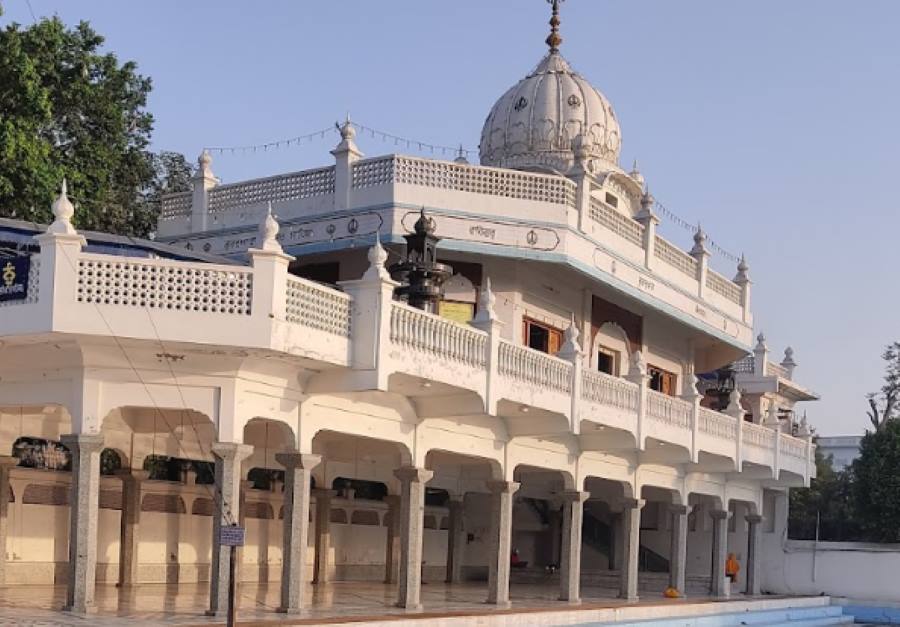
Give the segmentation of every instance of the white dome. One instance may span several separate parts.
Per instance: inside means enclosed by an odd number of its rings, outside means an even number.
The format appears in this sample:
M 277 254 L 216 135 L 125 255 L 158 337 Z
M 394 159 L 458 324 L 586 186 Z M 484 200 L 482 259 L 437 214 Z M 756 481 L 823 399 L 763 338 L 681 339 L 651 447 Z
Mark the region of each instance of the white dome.
M 580 142 L 588 160 L 600 160 L 617 168 L 621 142 L 620 128 L 609 101 L 585 79 L 571 69 L 567 61 L 555 50 L 551 49 L 533 72 L 505 93 L 493 107 L 484 124 L 480 145 L 480 160 L 482 165 L 526 169 L 550 170 L 566 173 L 576 161 L 572 143 L 579 135 L 583 135 Z

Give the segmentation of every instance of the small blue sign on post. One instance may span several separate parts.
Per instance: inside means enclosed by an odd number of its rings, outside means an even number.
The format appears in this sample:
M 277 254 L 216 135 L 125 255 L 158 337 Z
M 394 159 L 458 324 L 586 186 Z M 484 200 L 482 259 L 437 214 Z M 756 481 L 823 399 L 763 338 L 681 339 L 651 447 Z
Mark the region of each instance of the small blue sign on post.
M 28 282 L 30 270 L 30 256 L 22 256 L 11 259 L 0 259 L 0 302 L 11 300 L 22 300 L 27 298 L 28 294 Z
M 219 537 L 221 547 L 222 546 L 231 546 L 235 547 L 244 546 L 245 540 L 245 528 L 237 525 L 227 525 L 221 527 Z

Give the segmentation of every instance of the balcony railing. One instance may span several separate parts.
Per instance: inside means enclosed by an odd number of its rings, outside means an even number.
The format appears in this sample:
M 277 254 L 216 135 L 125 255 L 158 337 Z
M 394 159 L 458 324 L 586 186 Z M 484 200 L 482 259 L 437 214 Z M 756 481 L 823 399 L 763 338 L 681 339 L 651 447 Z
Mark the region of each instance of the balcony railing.
M 542 352 L 501 340 L 499 348 L 499 373 L 516 380 L 536 385 L 540 387 L 567 393 L 571 393 L 572 371 L 572 364 Z

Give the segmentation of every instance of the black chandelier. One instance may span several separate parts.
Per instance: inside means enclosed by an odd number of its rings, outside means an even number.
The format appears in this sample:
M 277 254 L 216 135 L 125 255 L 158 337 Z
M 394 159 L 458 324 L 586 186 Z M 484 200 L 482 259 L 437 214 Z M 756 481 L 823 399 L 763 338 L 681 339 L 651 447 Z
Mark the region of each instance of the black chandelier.
M 401 285 L 395 289 L 395 296 L 402 300 L 406 300 L 409 305 L 431 313 L 438 313 L 439 304 L 443 297 L 443 284 L 452 274 L 452 266 L 436 262 L 436 249 L 440 238 L 435 235 L 435 225 L 433 220 L 426 215 L 423 207 L 411 233 L 404 236 L 407 242 L 405 259 L 389 267 L 390 276 Z

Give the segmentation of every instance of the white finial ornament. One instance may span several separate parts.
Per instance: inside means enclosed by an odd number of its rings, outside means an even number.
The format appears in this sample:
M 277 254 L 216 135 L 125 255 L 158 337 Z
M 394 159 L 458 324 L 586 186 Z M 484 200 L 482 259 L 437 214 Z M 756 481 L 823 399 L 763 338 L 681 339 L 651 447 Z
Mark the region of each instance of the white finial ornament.
M 737 273 L 734 279 L 735 284 L 740 284 L 749 282 L 749 266 L 746 261 L 744 254 L 742 253 L 740 260 L 737 267 Z
M 766 338 L 764 333 L 760 332 L 757 337 L 757 344 L 755 348 L 756 351 L 764 350 L 768 350 L 766 343 Z
M 491 285 L 490 277 L 485 277 L 484 284 L 479 296 L 479 308 L 473 322 L 488 322 L 496 320 L 497 318 L 494 308 L 496 298 L 492 290 Z
M 261 249 L 266 251 L 275 252 L 284 252 L 277 238 L 280 227 L 272 212 L 272 204 L 270 200 L 267 206 L 267 211 L 260 229 L 262 237 Z
M 67 182 L 65 178 L 62 181 L 60 194 L 52 204 L 52 212 L 54 217 L 54 221 L 47 229 L 48 233 L 72 235 L 76 233 L 71 221 L 74 215 L 74 206 L 68 198 L 67 193 Z
M 559 356 L 563 358 L 577 356 L 581 354 L 581 348 L 579 342 L 580 333 L 577 327 L 574 313 L 573 312 L 569 325 L 565 331 L 564 336 L 564 342 L 559 351 Z
M 380 234 L 377 230 L 375 244 L 368 250 L 367 257 L 370 265 L 364 275 L 365 279 L 372 279 L 389 280 L 390 276 L 385 267 L 385 263 L 388 257 L 387 253 L 380 243 Z
M 633 166 L 632 170 L 629 174 L 633 180 L 637 183 L 642 187 L 644 187 L 645 181 L 644 177 L 639 170 L 636 158 L 633 162 Z
M 458 150 L 457 156 L 454 160 L 455 163 L 468 166 L 469 162 L 466 156 L 466 152 L 462 144 L 460 144 Z
M 700 224 L 699 223 L 693 237 L 694 245 L 691 251 L 691 255 L 694 256 L 708 255 L 709 253 L 706 247 L 706 243 L 707 237 Z
M 646 375 L 646 365 L 640 350 L 635 350 L 630 357 L 630 370 L 629 375 Z

